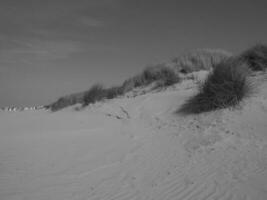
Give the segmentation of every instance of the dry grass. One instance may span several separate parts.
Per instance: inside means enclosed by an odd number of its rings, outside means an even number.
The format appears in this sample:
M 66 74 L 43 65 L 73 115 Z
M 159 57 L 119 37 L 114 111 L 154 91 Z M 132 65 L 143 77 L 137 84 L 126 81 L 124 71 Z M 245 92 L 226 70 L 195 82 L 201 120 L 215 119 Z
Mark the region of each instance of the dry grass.
M 100 84 L 95 84 L 87 91 L 66 96 L 60 98 L 55 102 L 49 105 L 45 106 L 46 109 L 49 109 L 54 112 L 62 109 L 66 107 L 74 105 L 78 103 L 82 104 L 83 106 L 84 107 L 92 103 L 106 99 L 111 99 L 115 98 L 120 95 L 122 95 L 122 91 L 121 87 L 117 87 L 105 88 Z
M 87 92 L 85 92 L 83 99 L 83 106 L 86 106 L 92 103 L 94 103 L 101 100 L 105 98 L 106 93 L 105 90 L 102 85 L 98 84 L 93 85 Z
M 211 111 L 224 108 L 232 107 L 238 104 L 243 98 L 247 96 L 251 93 L 252 87 L 248 80 L 249 68 L 246 64 L 235 59 L 228 59 L 218 64 L 215 68 L 210 74 L 202 85 L 200 86 L 198 94 L 197 94 L 189 99 L 187 101 L 178 111 L 179 113 L 190 114 L 194 114 Z
M 239 58 L 240 59 L 246 62 L 252 71 L 266 71 L 267 67 L 267 46 L 262 44 L 258 44 L 247 50 L 240 55 Z
M 123 94 L 123 91 L 121 87 L 119 86 L 115 86 L 110 88 L 105 89 L 105 98 L 110 99 L 116 98 L 117 97 Z
M 195 71 L 206 70 L 210 70 L 219 63 L 226 59 L 228 59 L 231 55 L 232 54 L 223 50 L 221 50 L 201 49 L 203 50 L 198 50 L 184 54 L 180 56 L 173 59 L 172 61 L 174 65 L 174 67 L 178 72 L 185 73 L 190 73 Z
M 172 85 L 179 82 L 181 80 L 179 76 L 179 74 L 177 74 L 173 68 L 169 67 L 164 64 L 160 64 L 158 65 L 152 66 L 145 68 L 143 72 L 125 81 L 122 86 L 122 91 L 127 92 L 137 87 L 146 86 L 154 82 L 160 82 L 162 87 L 164 87 Z
M 46 109 L 49 109 L 54 112 L 64 108 L 78 103 L 82 103 L 83 101 L 83 97 L 84 93 L 74 93 L 76 94 L 69 95 L 62 97 L 60 97 L 57 101 L 45 106 Z

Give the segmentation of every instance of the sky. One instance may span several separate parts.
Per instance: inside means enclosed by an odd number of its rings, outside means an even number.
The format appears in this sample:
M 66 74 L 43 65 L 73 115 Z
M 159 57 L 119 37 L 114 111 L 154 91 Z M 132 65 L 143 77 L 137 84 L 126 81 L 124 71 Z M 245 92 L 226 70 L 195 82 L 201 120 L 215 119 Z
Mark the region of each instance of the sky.
M 0 0 L 0 107 L 7 106 L 24 106 L 45 105 L 51 103 L 61 96 L 86 90 L 94 83 L 103 83 L 106 87 L 122 83 L 126 79 L 141 71 L 144 67 L 150 64 L 165 62 L 185 51 L 204 48 L 223 49 L 234 53 L 238 53 L 256 43 L 267 43 L 267 0 L 261 0 L 165 0 L 33 0 Z

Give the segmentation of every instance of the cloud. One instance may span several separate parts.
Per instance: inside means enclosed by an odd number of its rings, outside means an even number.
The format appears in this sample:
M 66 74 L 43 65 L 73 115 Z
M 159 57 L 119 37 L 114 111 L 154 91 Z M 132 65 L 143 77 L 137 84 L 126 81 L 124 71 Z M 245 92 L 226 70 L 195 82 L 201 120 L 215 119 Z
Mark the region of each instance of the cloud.
M 46 31 L 57 35 L 59 34 L 63 36 L 73 34 L 75 35 L 88 34 L 85 32 L 91 29 L 103 27 L 109 19 L 110 12 L 116 12 L 117 7 L 119 4 L 119 0 L 79 0 L 75 1 L 71 0 L 56 0 L 38 1 L 26 0 L 23 3 L 18 0 L 12 3 L 8 1 L 0 1 L 0 21 L 1 27 L 0 33 L 15 37 L 24 36 L 35 37 L 38 31 Z
M 120 0 L 77 0 L 78 2 L 70 0 L 58 0 L 36 1 L 26 0 L 23 3 L 18 0 L 12 4 L 10 1 L 0 2 L 0 23 L 2 27 L 0 31 L 0 63 L 13 63 L 43 61 L 61 59 L 67 58 L 73 54 L 88 50 L 88 48 L 96 48 L 102 45 L 102 40 L 97 39 L 101 36 L 101 31 L 107 31 L 103 29 L 109 22 L 109 15 L 117 9 L 120 4 Z
M 75 53 L 83 51 L 81 44 L 73 41 L 54 41 L 40 40 L 14 41 L 13 39 L 13 45 L 8 48 L 2 49 L 0 51 L 0 63 L 32 63 L 38 61 L 48 61 L 60 59 L 64 59 Z

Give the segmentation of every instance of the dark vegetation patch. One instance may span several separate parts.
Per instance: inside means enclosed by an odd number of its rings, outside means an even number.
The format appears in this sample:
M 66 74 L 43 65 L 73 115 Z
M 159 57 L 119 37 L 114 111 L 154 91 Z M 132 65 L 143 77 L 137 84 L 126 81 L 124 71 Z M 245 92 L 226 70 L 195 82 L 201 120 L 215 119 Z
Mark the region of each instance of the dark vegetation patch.
M 106 97 L 106 92 L 102 85 L 100 84 L 96 84 L 92 86 L 89 90 L 84 93 L 83 102 L 82 102 L 84 107 L 85 106 L 86 106 L 92 103 L 94 103 L 101 100 Z
M 49 105 L 46 105 L 45 108 L 48 109 L 49 109 L 54 112 L 69 106 L 74 105 L 78 103 L 82 103 L 83 102 L 83 98 L 84 94 L 83 92 L 81 93 L 77 93 L 70 95 L 66 95 L 68 96 L 61 97 L 55 102 Z
M 126 80 L 122 85 L 122 89 L 124 93 L 128 92 L 137 87 L 141 87 L 146 86 L 154 82 L 159 82 L 161 83 L 161 87 L 165 87 L 178 83 L 180 80 L 179 74 L 175 72 L 174 68 L 169 67 L 164 64 L 159 64 L 159 65 L 147 67 L 143 72 L 131 78 Z
M 247 63 L 249 67 L 252 71 L 266 71 L 267 67 L 267 46 L 262 44 L 257 44 L 259 45 L 256 45 L 243 52 L 238 58 L 243 61 Z
M 251 94 L 252 87 L 248 79 L 249 72 L 250 72 L 249 68 L 247 64 L 237 59 L 232 59 L 225 60 L 218 64 L 214 69 L 208 76 L 204 83 L 200 85 L 199 91 L 196 95 L 188 99 L 182 106 L 178 111 L 178 113 L 189 114 L 194 114 L 211 111 L 219 109 L 232 107 L 235 106 L 247 96 Z

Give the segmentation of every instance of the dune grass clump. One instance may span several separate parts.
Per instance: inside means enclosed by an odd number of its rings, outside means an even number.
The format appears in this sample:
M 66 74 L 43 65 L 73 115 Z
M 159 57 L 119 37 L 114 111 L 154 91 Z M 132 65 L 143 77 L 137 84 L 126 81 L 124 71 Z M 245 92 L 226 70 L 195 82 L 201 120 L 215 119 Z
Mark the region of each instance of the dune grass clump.
M 214 69 L 208 76 L 204 83 L 200 86 L 198 94 L 197 94 L 186 101 L 186 102 L 178 111 L 179 113 L 190 114 L 194 114 L 206 112 L 235 106 L 243 99 L 251 93 L 251 85 L 248 80 L 249 71 L 249 67 L 244 63 L 238 60 L 232 59 L 228 59 L 218 64 Z
M 175 73 L 175 71 L 171 68 L 164 65 L 158 65 L 160 66 L 150 67 L 146 68 L 143 73 L 143 76 L 144 78 L 149 84 L 155 81 L 159 81 L 163 82 L 163 86 L 169 86 L 176 83 L 180 81 L 180 79 L 179 75 Z
M 123 93 L 122 87 L 118 86 L 113 86 L 115 87 L 112 87 L 104 89 L 104 94 L 103 94 L 106 99 L 112 99 L 117 97 L 124 94 Z
M 202 70 L 209 70 L 213 69 L 213 67 L 224 60 L 229 58 L 232 54 L 228 52 L 223 50 L 203 49 L 202 50 L 198 50 L 184 54 L 180 56 L 173 59 L 172 62 L 174 66 L 178 72 L 186 74 L 189 73 Z
M 257 44 L 259 45 L 256 45 L 242 53 L 239 58 L 247 63 L 249 67 L 252 71 L 266 71 L 267 67 L 267 46 L 262 44 Z
M 141 75 L 137 75 L 135 76 L 130 78 L 123 82 L 122 87 L 123 92 L 125 93 L 132 90 L 133 89 L 137 87 L 139 87 L 143 85 L 146 85 L 146 80 Z
M 181 81 L 180 77 L 172 70 L 173 71 L 167 71 L 165 75 L 161 80 L 161 84 L 162 82 L 161 86 L 163 87 L 167 87 L 175 84 Z
M 50 109 L 53 112 L 57 111 L 62 109 L 79 103 L 83 105 L 83 107 L 84 107 L 92 103 L 106 99 L 112 99 L 117 97 L 118 96 L 123 94 L 122 92 L 122 88 L 120 87 L 115 86 L 110 88 L 105 88 L 100 84 L 94 84 L 88 91 L 74 94 L 62 97 L 61 97 L 55 102 L 49 105 L 44 106 L 46 109 Z
M 62 97 L 61 97 L 55 102 L 45 106 L 46 109 L 49 109 L 54 112 L 60 110 L 64 108 L 75 104 L 80 103 L 83 101 L 83 93 L 77 93 L 75 94 L 69 95 Z
M 83 102 L 83 106 L 86 106 L 92 103 L 93 103 L 106 99 L 112 99 L 118 97 L 118 96 L 123 94 L 123 91 L 121 87 L 117 86 L 116 86 L 109 88 L 102 88 L 104 87 L 100 84 L 96 84 L 92 86 L 88 91 L 84 93 Z
M 84 93 L 83 102 L 83 106 L 86 106 L 92 103 L 94 103 L 103 99 L 106 97 L 106 92 L 102 85 L 100 84 L 96 84 L 92 86 L 88 91 Z
M 179 82 L 180 78 L 178 74 L 176 73 L 174 69 L 163 64 L 158 64 L 160 65 L 152 66 L 145 68 L 143 72 L 125 81 L 122 86 L 122 91 L 127 92 L 137 87 L 146 86 L 154 82 L 161 82 L 161 86 L 163 87 L 165 86 L 169 86 Z
M 59 98 L 56 102 L 55 102 L 50 105 L 46 106 L 51 109 L 52 112 L 57 111 L 65 107 L 72 105 L 74 105 L 76 102 L 71 99 L 64 97 Z

